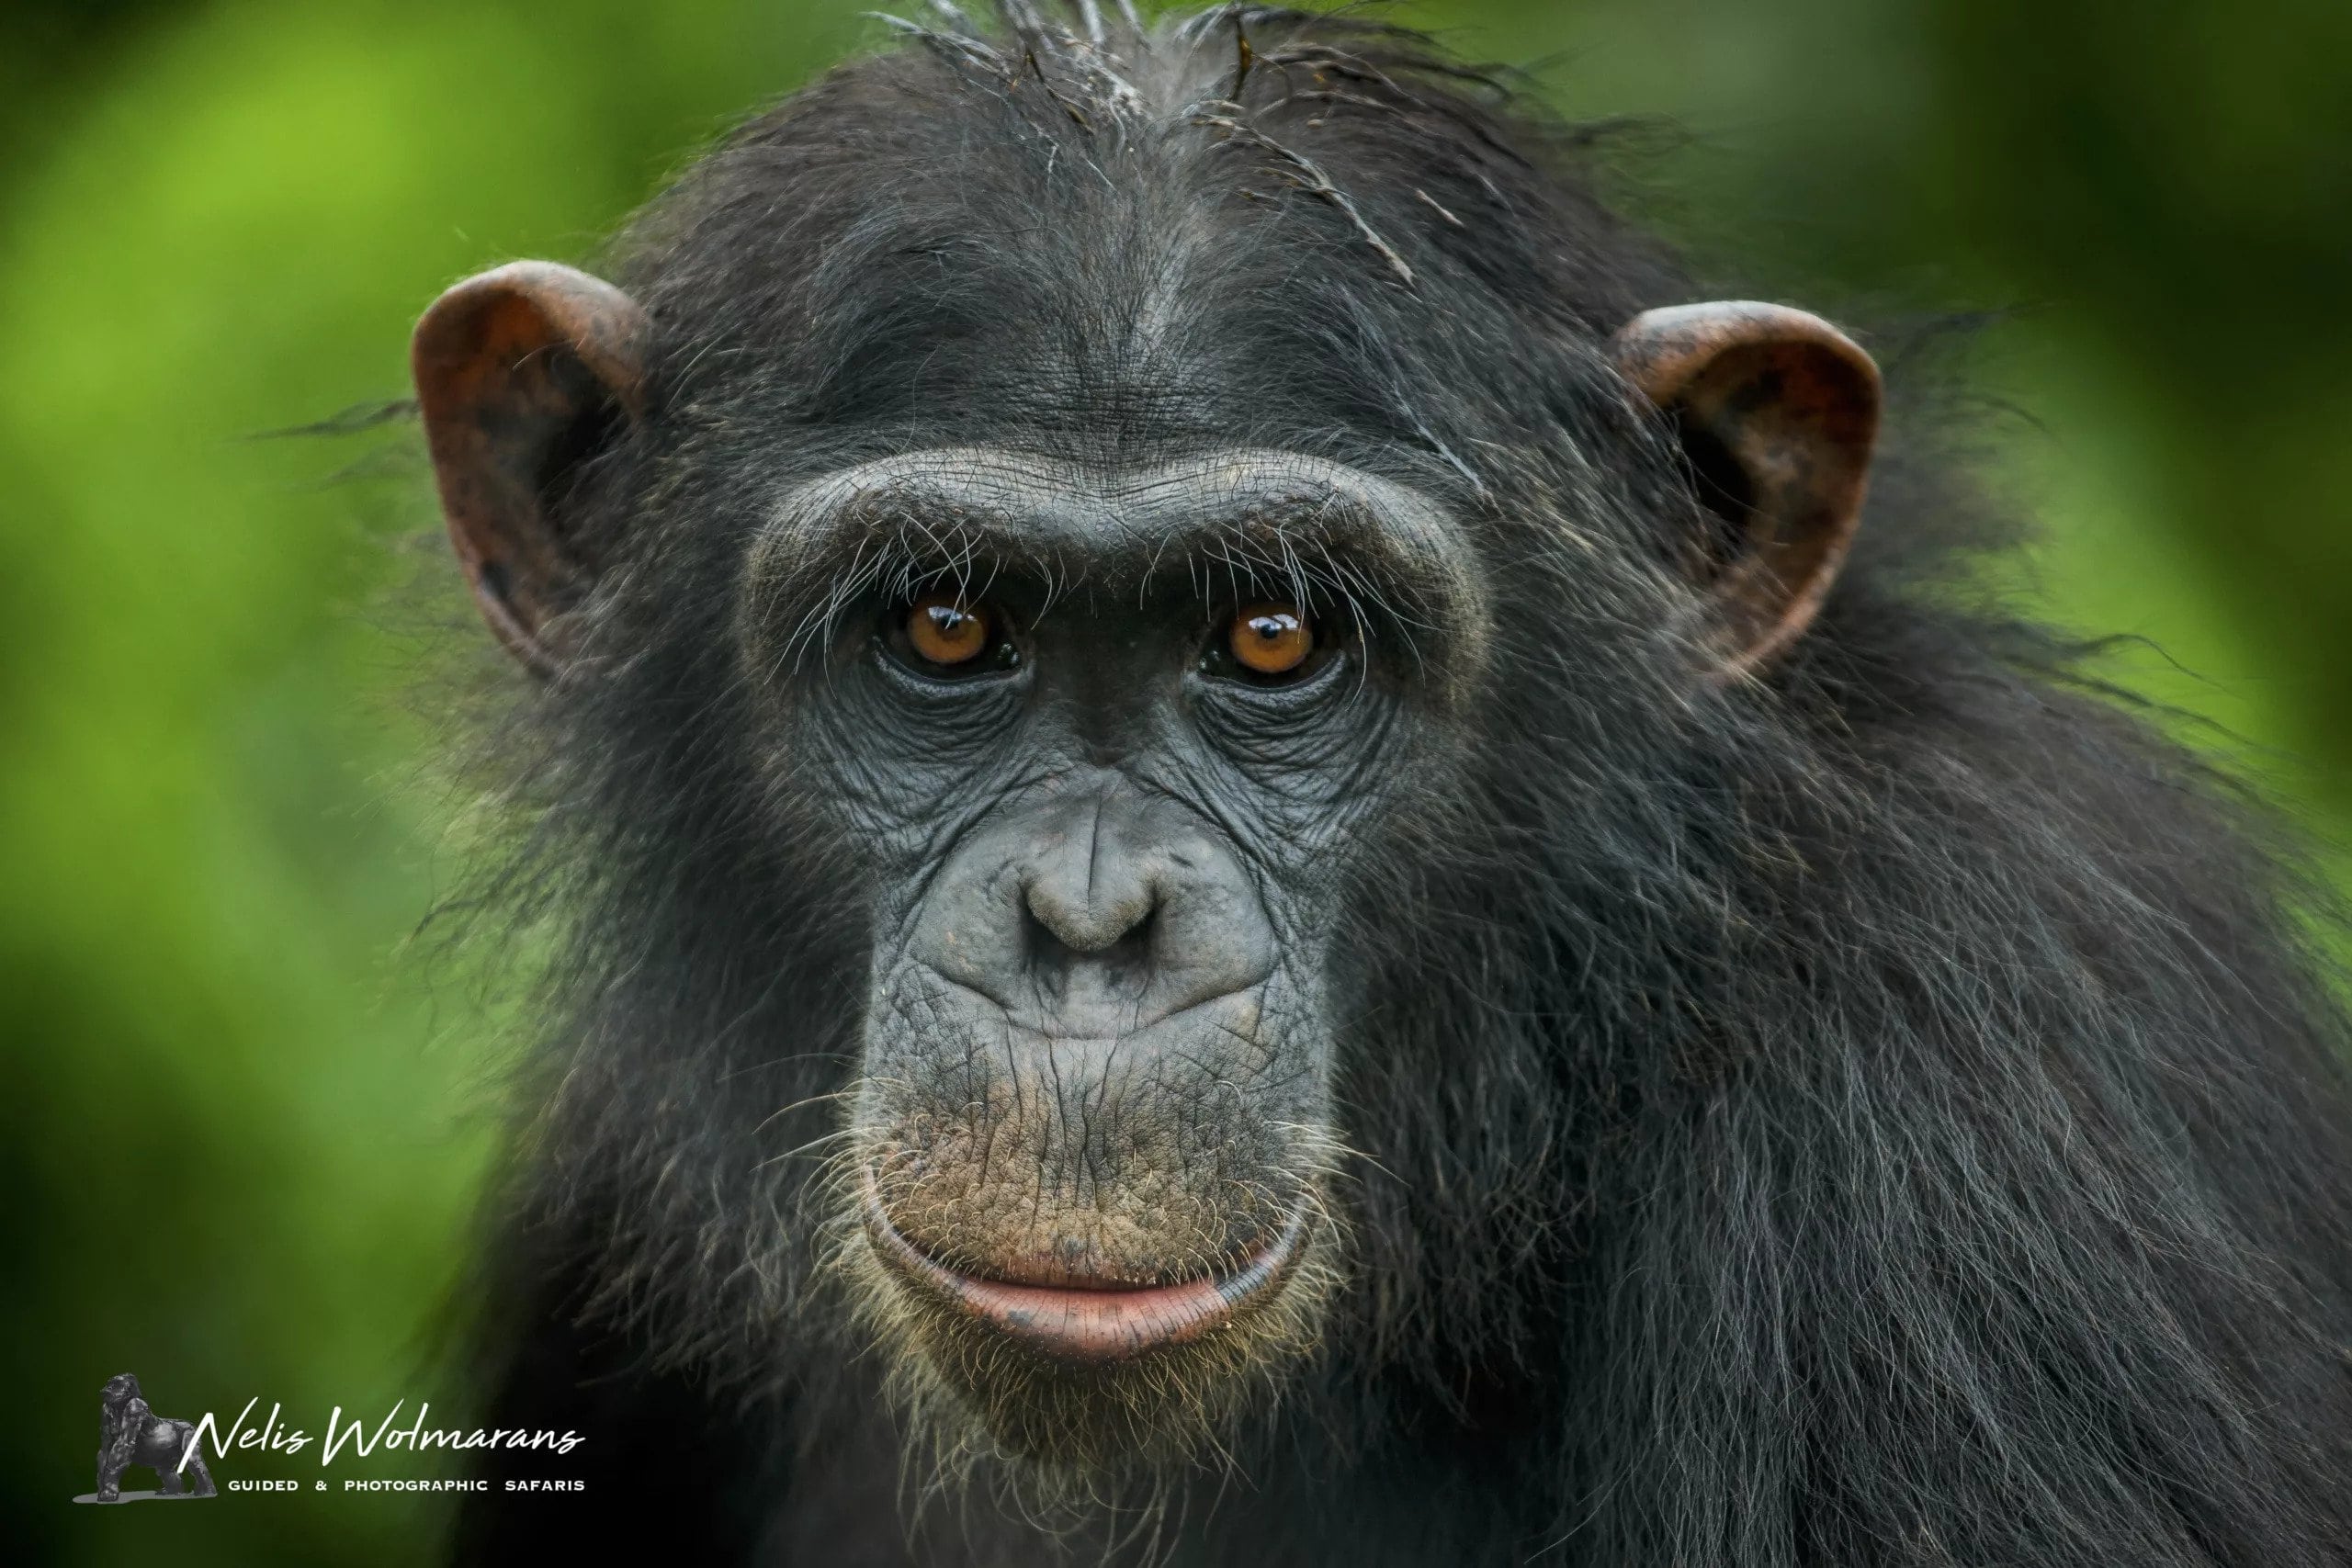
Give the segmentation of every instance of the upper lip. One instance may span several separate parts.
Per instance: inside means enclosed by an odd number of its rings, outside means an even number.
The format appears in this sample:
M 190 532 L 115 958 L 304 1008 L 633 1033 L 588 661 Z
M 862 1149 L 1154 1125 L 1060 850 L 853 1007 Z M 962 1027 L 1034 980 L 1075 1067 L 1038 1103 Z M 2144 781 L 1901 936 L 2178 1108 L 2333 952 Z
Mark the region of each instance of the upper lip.
M 1024 1002 L 1009 1000 L 979 983 L 956 976 L 936 963 L 920 961 L 922 969 L 956 990 L 966 993 L 997 1010 L 1015 1028 L 1045 1041 L 1117 1040 L 1137 1035 L 1232 998 L 1249 997 L 1263 988 L 1273 975 L 1271 967 L 1238 984 L 1224 985 L 1205 994 L 1188 997 L 1147 1016 L 1125 1007 L 1091 1010 L 1106 1021 L 1115 1020 L 1114 1026 L 1094 1029 L 1071 1029 L 1062 1010 L 1040 1010 Z
M 1170 1283 L 1142 1285 L 1020 1283 L 967 1274 L 929 1255 L 900 1234 L 889 1220 L 869 1173 L 863 1185 L 865 1230 L 878 1256 L 910 1283 L 1036 1352 L 1062 1360 L 1096 1365 L 1131 1359 L 1160 1348 L 1196 1340 L 1221 1328 L 1244 1310 L 1279 1287 L 1296 1254 L 1305 1230 L 1303 1213 L 1295 1213 L 1277 1236 L 1243 1258 L 1231 1269 Z

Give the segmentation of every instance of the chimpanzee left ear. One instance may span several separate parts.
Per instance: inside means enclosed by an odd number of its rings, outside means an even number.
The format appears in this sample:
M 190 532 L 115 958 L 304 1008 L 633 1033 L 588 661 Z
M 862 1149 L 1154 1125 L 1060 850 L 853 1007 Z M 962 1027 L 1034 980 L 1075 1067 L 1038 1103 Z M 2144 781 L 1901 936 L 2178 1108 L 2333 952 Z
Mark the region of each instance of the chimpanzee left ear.
M 577 464 L 603 446 L 615 423 L 640 416 L 648 318 L 629 296 L 600 279 L 555 263 L 516 262 L 465 280 L 444 293 L 422 317 L 412 341 L 413 375 L 450 537 L 482 615 L 507 650 L 542 678 L 559 672 L 570 652 L 558 618 L 583 594 L 593 569 L 551 509 Z
M 1745 301 L 1702 303 L 1645 310 L 1616 333 L 1614 347 L 1620 371 L 1674 421 L 1704 502 L 1729 528 L 1717 548 L 1698 552 L 1722 612 L 1724 641 L 1717 675 L 1727 680 L 1758 669 L 1789 648 L 1810 625 L 1846 555 L 1862 508 L 1881 401 L 1880 372 L 1866 352 L 1823 319 L 1792 308 Z

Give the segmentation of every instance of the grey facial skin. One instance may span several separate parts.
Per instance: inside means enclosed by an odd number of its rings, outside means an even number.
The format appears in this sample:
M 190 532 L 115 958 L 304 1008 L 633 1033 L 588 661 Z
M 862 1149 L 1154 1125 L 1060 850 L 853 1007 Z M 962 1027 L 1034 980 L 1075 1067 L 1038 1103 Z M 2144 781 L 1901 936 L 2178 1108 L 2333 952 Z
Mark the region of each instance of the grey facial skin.
M 1301 899 L 1263 897 L 1229 840 L 1180 803 L 1125 786 L 1118 770 L 1079 767 L 1010 794 L 962 839 L 924 897 L 879 936 L 859 1122 L 873 1144 L 877 1186 L 899 1232 L 930 1255 L 981 1276 L 1033 1283 L 1167 1284 L 1223 1269 L 1276 1235 L 1300 1201 L 1308 1163 L 1284 1133 L 1327 1120 L 1321 1067 L 1329 1054 L 1316 964 L 1283 961 L 1278 930 L 1302 931 Z
M 852 1115 L 856 1148 L 892 1228 L 933 1259 L 979 1278 L 1038 1285 L 1146 1286 L 1218 1277 L 1265 1247 L 1306 1210 L 1329 1134 L 1332 1037 L 1325 962 L 1363 836 L 1426 762 L 1425 719 L 1476 667 L 1487 628 L 1467 550 L 1447 513 L 1396 482 L 1294 455 L 1241 451 L 1124 472 L 997 451 L 960 449 L 891 458 L 824 478 L 787 496 L 753 548 L 741 651 L 765 701 L 778 776 L 838 813 L 875 891 L 865 1075 Z M 1261 681 L 1218 654 L 1235 610 L 1267 598 L 1304 602 L 1317 623 L 1317 649 L 1292 678 Z M 989 615 L 1002 651 L 968 671 L 925 665 L 899 635 L 910 598 L 946 584 Z

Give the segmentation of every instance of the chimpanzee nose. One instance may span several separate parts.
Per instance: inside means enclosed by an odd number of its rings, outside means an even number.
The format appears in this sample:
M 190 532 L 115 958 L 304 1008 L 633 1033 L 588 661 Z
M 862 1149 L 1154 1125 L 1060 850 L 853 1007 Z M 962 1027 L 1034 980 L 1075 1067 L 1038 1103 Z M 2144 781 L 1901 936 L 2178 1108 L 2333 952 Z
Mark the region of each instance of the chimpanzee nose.
M 1274 967 L 1275 942 L 1268 912 L 1234 845 L 1215 827 L 1180 803 L 1109 780 L 1083 788 L 1068 787 L 1014 803 L 964 840 L 940 875 L 908 935 L 908 955 L 921 969 L 995 1002 L 1017 1029 L 1052 1041 L 1118 1040 L 1211 999 L 1265 982 Z
M 1091 812 L 1091 819 L 1056 835 L 1031 862 L 1023 888 L 1024 908 L 1043 939 L 1074 954 L 1095 955 L 1135 944 L 1159 903 L 1161 893 L 1148 858 L 1136 853 L 1122 823 L 1103 820 L 1112 809 L 1104 806 Z

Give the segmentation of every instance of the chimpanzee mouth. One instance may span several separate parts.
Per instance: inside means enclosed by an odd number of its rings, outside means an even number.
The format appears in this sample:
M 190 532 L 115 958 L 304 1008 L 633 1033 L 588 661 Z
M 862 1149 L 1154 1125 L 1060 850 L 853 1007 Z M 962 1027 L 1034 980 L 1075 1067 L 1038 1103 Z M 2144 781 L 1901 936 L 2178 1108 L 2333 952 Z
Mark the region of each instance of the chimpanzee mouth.
M 1301 1249 L 1306 1225 L 1304 1212 L 1294 1213 L 1279 1235 L 1224 1271 L 1163 1284 L 1125 1285 L 1067 1276 L 1051 1283 L 999 1280 L 965 1273 L 922 1250 L 891 1224 L 869 1172 L 863 1185 L 865 1227 L 876 1254 L 911 1287 L 1002 1335 L 1016 1345 L 1052 1360 L 1105 1367 L 1208 1337 L 1280 1292 Z

